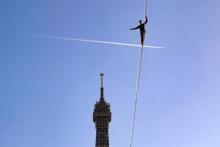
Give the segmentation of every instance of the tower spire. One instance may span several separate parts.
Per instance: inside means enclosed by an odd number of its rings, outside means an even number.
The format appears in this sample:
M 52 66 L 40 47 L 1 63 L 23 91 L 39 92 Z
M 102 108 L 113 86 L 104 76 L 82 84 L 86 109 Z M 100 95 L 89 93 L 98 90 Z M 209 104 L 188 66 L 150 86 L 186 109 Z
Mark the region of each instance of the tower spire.
M 100 73 L 101 81 L 100 95 L 100 100 L 104 100 L 104 93 L 103 80 L 104 74 L 102 73 Z
M 95 123 L 96 131 L 96 142 L 95 147 L 109 147 L 109 135 L 108 131 L 110 120 L 111 122 L 111 117 L 110 104 L 105 101 L 104 99 L 104 95 L 103 78 L 104 74 L 102 73 L 100 74 L 101 82 L 101 91 L 100 100 L 97 102 L 96 102 L 93 113 L 93 122 Z

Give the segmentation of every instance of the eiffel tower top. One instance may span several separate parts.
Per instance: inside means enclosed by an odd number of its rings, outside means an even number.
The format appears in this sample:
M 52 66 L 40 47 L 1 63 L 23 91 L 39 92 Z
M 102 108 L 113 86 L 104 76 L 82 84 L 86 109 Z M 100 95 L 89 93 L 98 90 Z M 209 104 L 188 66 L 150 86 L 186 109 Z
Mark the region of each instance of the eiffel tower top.
M 104 101 L 104 83 L 103 85 L 104 78 L 103 80 L 104 74 L 102 72 L 100 75 L 101 79 L 101 83 L 100 94 L 100 101 Z

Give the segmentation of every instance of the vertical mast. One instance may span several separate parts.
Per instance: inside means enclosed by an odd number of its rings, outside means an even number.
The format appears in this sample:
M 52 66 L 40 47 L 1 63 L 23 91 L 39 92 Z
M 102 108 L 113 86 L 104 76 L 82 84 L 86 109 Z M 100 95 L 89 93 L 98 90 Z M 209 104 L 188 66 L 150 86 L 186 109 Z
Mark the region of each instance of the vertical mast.
M 104 91 L 103 80 L 104 74 L 102 73 L 100 74 L 101 80 L 101 84 L 100 93 L 101 91 L 100 96 L 100 100 L 104 100 Z

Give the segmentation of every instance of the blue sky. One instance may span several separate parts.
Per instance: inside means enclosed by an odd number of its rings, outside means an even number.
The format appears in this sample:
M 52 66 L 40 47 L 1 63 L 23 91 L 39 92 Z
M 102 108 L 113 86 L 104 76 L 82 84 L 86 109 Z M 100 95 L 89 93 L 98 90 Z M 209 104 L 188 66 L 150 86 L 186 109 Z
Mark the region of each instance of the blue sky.
M 95 102 L 99 99 L 99 90 L 100 86 L 99 73 L 104 71 L 105 75 L 104 83 L 106 100 L 111 104 L 112 118 L 109 131 L 111 147 L 124 146 L 129 146 L 137 69 L 140 49 L 132 47 L 104 45 L 59 40 L 25 37 L 16 34 L 25 34 L 46 35 L 122 42 L 139 44 L 139 33 L 128 29 L 137 25 L 139 19 L 143 17 L 145 0 L 113 0 L 109 1 L 97 0 L 40 0 L 36 1 L 20 0 L 2 0 L 0 4 L 0 14 L 1 18 L 0 29 L 0 65 L 1 69 L 0 76 L 0 147 L 82 147 L 95 146 L 95 128 L 91 118 Z M 220 147 L 220 91 L 220 53 L 219 49 L 220 35 L 220 14 L 219 9 L 220 1 L 216 0 L 203 1 L 193 0 L 148 0 L 148 12 L 149 22 L 147 28 L 147 45 L 165 46 L 167 50 L 153 49 L 145 49 L 141 82 L 141 89 L 139 97 L 134 143 L 134 147 Z

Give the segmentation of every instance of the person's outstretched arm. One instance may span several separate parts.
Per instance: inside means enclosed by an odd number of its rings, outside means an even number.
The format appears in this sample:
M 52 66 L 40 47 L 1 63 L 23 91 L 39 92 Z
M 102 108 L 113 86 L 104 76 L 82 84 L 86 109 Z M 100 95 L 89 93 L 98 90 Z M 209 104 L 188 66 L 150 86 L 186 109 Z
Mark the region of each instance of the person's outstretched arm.
M 130 30 L 135 30 L 139 28 L 139 26 L 138 26 L 134 28 L 130 28 Z
M 148 19 L 146 15 L 145 16 L 145 20 L 144 24 L 146 24 L 148 21 Z

